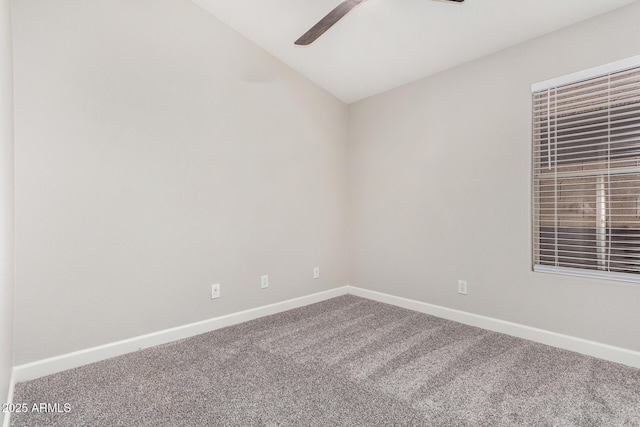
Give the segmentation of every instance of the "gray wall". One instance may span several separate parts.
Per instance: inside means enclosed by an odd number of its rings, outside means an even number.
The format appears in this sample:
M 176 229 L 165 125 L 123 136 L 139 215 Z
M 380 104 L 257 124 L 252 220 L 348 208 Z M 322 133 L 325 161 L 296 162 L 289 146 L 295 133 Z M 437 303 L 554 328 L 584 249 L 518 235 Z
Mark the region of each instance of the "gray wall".
M 531 109 L 530 84 L 640 54 L 640 3 L 636 3 L 621 9 L 357 103 L 350 106 L 350 184 L 351 282 L 361 287 L 640 351 L 639 317 L 640 285 L 565 277 L 531 272 L 530 199 L 531 155 Z M 457 295 L 457 279 L 468 279 L 469 295 Z
M 20 364 L 336 287 L 350 281 L 362 287 L 638 350 L 640 338 L 636 331 L 640 286 L 530 273 L 530 83 L 640 54 L 639 3 L 358 103 L 348 108 L 186 0 L 22 0 L 14 2 L 16 121 L 16 245 L 15 364 Z M 209 301 L 209 283 L 222 282 L 222 299 Z M 469 296 L 456 293 L 457 278 L 469 280 Z M 3 353 L 0 375 L 9 375 L 10 352 Z M 261 291 L 258 276 L 269 272 L 272 287 Z M 11 326 L 1 327 L 2 339 L 11 342 Z M 311 267 L 320 265 L 320 281 L 311 280 Z M 4 278 L 0 291 L 10 293 L 10 277 Z M 347 257 L 347 229 L 351 251 Z
M 14 262 L 14 193 L 13 181 L 14 177 L 13 156 L 13 104 L 10 0 L 0 0 L 0 404 L 6 401 L 13 363 L 13 314 Z
M 333 288 L 347 284 L 347 106 L 294 72 L 187 0 L 22 0 L 14 2 L 16 190 L 16 365 Z M 222 298 L 209 300 L 209 284 L 220 281 Z M 270 274 L 270 288 L 260 290 L 260 275 Z M 321 280 L 312 280 L 312 267 L 321 266 Z

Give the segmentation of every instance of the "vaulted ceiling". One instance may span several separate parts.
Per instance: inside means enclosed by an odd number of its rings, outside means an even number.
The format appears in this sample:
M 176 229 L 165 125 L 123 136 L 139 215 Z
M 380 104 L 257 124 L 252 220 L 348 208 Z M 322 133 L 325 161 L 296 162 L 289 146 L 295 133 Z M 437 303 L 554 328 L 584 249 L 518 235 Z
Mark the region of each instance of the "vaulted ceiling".
M 345 102 L 350 103 L 436 73 L 530 39 L 631 3 L 637 0 L 466 0 L 462 3 L 427 0 L 365 0 L 310 46 L 295 46 L 294 41 L 343 0 L 192 0 L 198 5 L 273 55 Z

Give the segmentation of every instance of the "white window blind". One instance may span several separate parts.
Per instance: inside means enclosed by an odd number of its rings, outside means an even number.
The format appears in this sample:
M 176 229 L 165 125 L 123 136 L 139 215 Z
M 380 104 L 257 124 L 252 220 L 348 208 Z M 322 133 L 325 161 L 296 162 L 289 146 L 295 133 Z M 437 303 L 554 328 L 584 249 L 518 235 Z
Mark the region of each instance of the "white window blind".
M 533 91 L 533 270 L 640 282 L 640 65 L 610 71 L 596 76 L 563 83 Z

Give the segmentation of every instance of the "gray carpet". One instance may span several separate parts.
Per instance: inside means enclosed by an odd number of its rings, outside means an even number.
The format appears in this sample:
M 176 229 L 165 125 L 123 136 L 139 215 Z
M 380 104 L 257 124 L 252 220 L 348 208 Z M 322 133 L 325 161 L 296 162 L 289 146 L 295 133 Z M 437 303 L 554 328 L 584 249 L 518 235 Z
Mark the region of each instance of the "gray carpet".
M 14 413 L 11 426 L 423 426 L 640 426 L 640 370 L 352 296 L 345 296 L 64 372 L 16 385 L 14 403 L 70 403 L 70 413 Z

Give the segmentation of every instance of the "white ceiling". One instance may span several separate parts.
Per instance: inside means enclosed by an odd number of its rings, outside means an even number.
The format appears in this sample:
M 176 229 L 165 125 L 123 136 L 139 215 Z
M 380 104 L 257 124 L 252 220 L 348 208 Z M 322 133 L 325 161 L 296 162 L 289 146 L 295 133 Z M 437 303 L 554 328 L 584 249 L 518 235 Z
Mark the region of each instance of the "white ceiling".
M 343 0 L 192 0 L 198 5 L 273 55 L 345 102 L 350 103 L 441 71 L 535 37 L 631 3 L 637 0 L 467 0 L 463 3 L 453 3 L 428 0 L 369 0 L 359 5 L 311 45 L 304 47 L 294 45 L 294 41 Z

